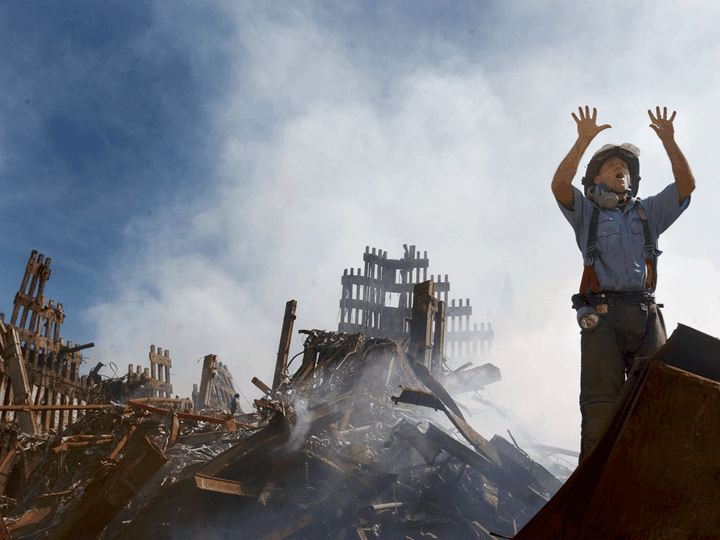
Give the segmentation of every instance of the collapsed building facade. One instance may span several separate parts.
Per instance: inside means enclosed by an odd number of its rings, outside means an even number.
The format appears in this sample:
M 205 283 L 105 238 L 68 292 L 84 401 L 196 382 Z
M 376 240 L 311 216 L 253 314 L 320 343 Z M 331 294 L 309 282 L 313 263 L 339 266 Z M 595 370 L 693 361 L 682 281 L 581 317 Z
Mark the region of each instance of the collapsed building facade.
M 394 540 L 515 538 L 519 539 L 667 538 L 667 530 L 682 538 L 716 538 L 720 532 L 717 443 L 720 385 L 720 341 L 682 327 L 652 359 L 641 359 L 636 365 L 603 440 L 564 484 L 516 444 L 497 435 L 488 439 L 467 422 L 454 396 L 498 381 L 500 371 L 486 363 L 468 379 L 459 378 L 470 362 L 453 371 L 446 364 L 444 307 L 432 280 L 415 282 L 405 305 L 404 331 L 393 337 L 352 332 L 299 329 L 304 338 L 301 363 L 291 372 L 288 358 L 294 328 L 296 301 L 287 302 L 272 381 L 251 380 L 263 393 L 250 412 L 236 415 L 193 412 L 191 402 L 168 397 L 169 374 L 148 373 L 158 384 L 145 387 L 146 396 L 127 399 L 124 404 L 36 405 L 29 386 L 21 337 L 15 327 L 0 322 L 2 372 L 13 393 L 1 411 L 14 413 L 0 424 L 0 539 L 103 540 L 227 538 L 252 540 L 384 538 Z M 227 398 L 212 385 L 232 387 L 232 379 L 213 354 L 206 356 L 195 406 Z M 40 414 L 61 412 L 71 406 L 86 412 L 63 428 L 41 429 Z M 151 349 L 158 366 L 169 367 L 169 353 Z M 659 483 L 649 501 L 641 497 L 651 480 Z M 142 373 L 130 367 L 123 384 Z M 674 450 L 680 441 L 683 455 Z
M 173 391 L 170 372 L 172 365 L 169 351 L 151 344 L 149 355 L 149 367 L 128 365 L 127 376 L 104 382 L 99 373 L 102 364 L 97 365 L 86 375 L 80 375 L 83 358 L 81 351 L 94 347 L 94 343 L 74 346 L 72 341 L 65 341 L 60 333 L 65 317 L 62 304 L 45 298 L 45 287 L 51 273 L 50 265 L 51 259 L 33 250 L 28 261 L 19 289 L 15 297 L 10 321 L 5 325 L 4 314 L 0 313 L 0 321 L 4 325 L 8 344 L 14 334 L 22 364 L 17 367 L 24 371 L 26 380 L 13 382 L 7 370 L 0 371 L 0 404 L 6 408 L 0 410 L 0 420 L 12 421 L 17 413 L 8 406 L 22 403 L 34 407 L 37 426 L 32 432 L 61 431 L 76 420 L 85 405 L 107 403 L 112 399 L 135 397 L 172 397 Z
M 381 527 L 399 538 L 428 531 L 456 531 L 460 538 L 487 538 L 491 528 L 513 533 L 543 505 L 562 484 L 541 466 L 529 460 L 503 439 L 491 443 L 470 427 L 441 381 L 452 384 L 445 356 L 445 301 L 436 297 L 450 290 L 447 279 L 437 292 L 433 281 L 405 280 L 405 305 L 397 306 L 408 320 L 404 332 L 378 337 L 359 332 L 300 331 L 305 337 L 301 364 L 291 373 L 287 363 L 297 303 L 287 302 L 272 382 L 253 381 L 265 394 L 250 413 L 237 415 L 197 414 L 192 409 L 222 407 L 235 387 L 228 369 L 213 355 L 206 355 L 200 386 L 194 389 L 194 404 L 172 398 L 169 351 L 151 346 L 149 370 L 130 365 L 122 380 L 102 380 L 95 374 L 79 377 L 82 357 L 58 336 L 64 313 L 42 297 L 50 263 L 33 252 L 9 325 L 3 325 L 3 365 L 11 391 L 5 394 L 5 432 L 0 454 L 0 486 L 8 538 L 129 538 L 141 533 L 152 538 L 199 538 L 232 515 L 232 538 L 238 537 L 236 527 L 244 528 L 243 538 L 336 538 L 339 530 L 362 538 L 376 535 Z M 41 369 L 77 382 L 45 403 L 43 380 L 27 376 L 27 392 L 13 391 L 10 364 L 32 369 L 42 355 Z M 484 379 L 473 375 L 474 390 L 499 379 L 499 370 L 488 363 Z M 452 498 L 429 504 L 437 489 L 452 491 Z M 16 423 L 27 415 L 38 429 L 30 434 Z M 58 459 L 76 464 L 64 475 L 56 473 Z M 123 397 L 126 406 L 108 406 L 108 396 Z M 38 419 L 46 413 L 57 420 L 44 427 Z M 450 319 L 470 314 L 469 302 Z M 492 335 L 490 326 L 482 337 L 488 350 Z M 63 422 L 56 418 L 67 409 L 74 413 Z M 169 523 L 164 516 L 169 512 L 179 515 Z M 458 430 L 459 441 L 447 430 Z
M 500 370 L 490 362 L 478 365 L 490 354 L 494 335 L 491 323 L 471 324 L 472 308 L 470 299 L 463 300 L 449 299 L 450 285 L 448 274 L 428 277 L 429 259 L 426 251 L 421 255 L 414 245 L 405 245 L 403 257 L 399 259 L 389 259 L 385 250 L 366 247 L 363 257 L 364 268 L 345 270 L 341 279 L 342 287 L 338 332 L 360 333 L 368 337 L 380 337 L 402 342 L 427 332 L 429 325 L 434 325 L 432 342 L 425 351 L 415 351 L 429 366 L 434 376 L 441 378 L 451 392 L 458 393 L 481 389 L 488 384 L 501 380 Z M 415 289 L 420 283 L 425 283 L 418 296 Z M 427 314 L 421 322 L 419 318 L 421 312 Z M 414 302 L 416 297 L 419 303 L 416 312 Z
M 50 276 L 50 259 L 33 251 L 27 264 L 20 288 L 15 297 L 13 309 L 8 327 L 16 332 L 29 387 L 18 392 L 6 371 L 0 374 L 0 402 L 4 405 L 16 404 L 20 400 L 36 405 L 83 405 L 94 401 L 97 395 L 93 382 L 88 376 L 79 376 L 82 362 L 81 350 L 94 345 L 73 346 L 72 341 L 65 342 L 60 335 L 60 329 L 65 317 L 61 303 L 55 304 L 54 300 L 47 301 L 44 292 L 46 283 Z M 70 422 L 76 419 L 75 411 L 47 411 L 41 411 L 39 421 L 43 429 L 57 428 L 62 429 Z M 14 412 L 3 410 L 0 417 L 4 420 L 12 419 Z M 4 321 L 4 315 L 0 315 L 0 321 Z
M 219 410 L 226 409 L 233 398 L 236 392 L 233 378 L 227 366 L 220 362 L 217 355 L 211 354 L 203 357 L 203 367 L 200 385 L 193 384 L 192 399 L 195 409 L 199 411 L 205 409 Z
M 399 340 L 409 335 L 414 285 L 428 281 L 429 260 L 426 252 L 421 256 L 414 246 L 404 245 L 404 256 L 400 259 L 389 259 L 385 250 L 366 247 L 363 257 L 364 269 L 345 269 L 342 279 L 342 294 L 340 302 L 340 320 L 337 331 L 351 333 L 359 332 L 369 337 L 383 337 Z M 480 359 L 491 351 L 493 336 L 491 323 L 469 326 L 472 309 L 469 297 L 463 306 L 463 300 L 449 299 L 450 283 L 448 274 L 436 276 L 430 274 L 429 281 L 433 281 L 433 296 L 438 301 L 434 315 L 436 319 L 443 321 L 444 335 L 439 337 L 442 341 L 442 354 L 450 361 L 461 359 Z

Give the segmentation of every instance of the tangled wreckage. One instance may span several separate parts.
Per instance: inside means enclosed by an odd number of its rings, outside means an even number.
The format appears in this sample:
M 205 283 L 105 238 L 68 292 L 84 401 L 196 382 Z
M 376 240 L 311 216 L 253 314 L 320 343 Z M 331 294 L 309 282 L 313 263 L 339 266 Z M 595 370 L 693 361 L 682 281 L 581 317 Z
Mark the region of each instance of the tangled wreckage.
M 169 355 L 151 349 L 151 373 L 130 370 L 120 381 L 78 377 L 79 358 L 71 345 L 59 343 L 56 329 L 64 318 L 61 307 L 45 306 L 42 290 L 48 267 L 33 253 L 16 305 L 28 305 L 19 319 L 15 309 L 9 325 L 1 321 L 2 348 L 0 450 L 0 538 L 27 539 L 223 539 L 491 539 L 667 538 L 718 538 L 720 398 L 717 340 L 682 326 L 653 358 L 638 361 L 602 441 L 564 483 L 515 444 L 497 435 L 488 440 L 469 425 L 453 395 L 499 381 L 500 373 L 493 364 L 447 370 L 444 344 L 488 342 L 491 330 L 454 326 L 455 338 L 446 340 L 445 320 L 466 316 L 469 303 L 452 312 L 437 297 L 436 282 L 417 270 L 427 265 L 410 250 L 400 264 L 374 252 L 365 254 L 366 271 L 343 275 L 342 331 L 300 330 L 306 336 L 299 366 L 293 372 L 289 352 L 297 304 L 287 302 L 272 382 L 252 381 L 263 393 L 251 412 L 232 415 L 222 411 L 232 390 L 230 375 L 213 354 L 205 357 L 201 381 L 190 399 L 171 398 Z M 399 297 L 398 306 L 385 306 L 385 291 L 394 288 Z

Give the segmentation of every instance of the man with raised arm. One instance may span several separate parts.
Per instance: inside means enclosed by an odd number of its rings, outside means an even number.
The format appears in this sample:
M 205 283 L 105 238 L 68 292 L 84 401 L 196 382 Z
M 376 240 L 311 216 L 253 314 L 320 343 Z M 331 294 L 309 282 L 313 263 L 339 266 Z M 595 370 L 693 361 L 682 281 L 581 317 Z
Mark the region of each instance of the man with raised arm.
M 579 294 L 573 295 L 573 306 L 578 312 L 578 321 L 581 327 L 581 378 L 580 405 L 582 416 L 580 461 L 588 454 L 600 437 L 635 358 L 650 355 L 667 340 L 662 315 L 654 297 L 657 274 L 658 238 L 687 208 L 695 183 L 690 167 L 674 139 L 674 111 L 669 119 L 666 108 L 648 111 L 652 127 L 662 143 L 670 160 L 675 181 L 656 195 L 641 199 L 637 197 L 639 182 L 639 149 L 631 144 L 605 145 L 592 156 L 582 180 L 584 193 L 571 184 L 583 155 L 596 135 L 611 126 L 607 124 L 597 126 L 597 110 L 578 108 L 579 115 L 571 114 L 577 125 L 578 139 L 558 168 L 552 181 L 552 191 L 563 214 L 575 231 L 576 240 L 585 261 Z

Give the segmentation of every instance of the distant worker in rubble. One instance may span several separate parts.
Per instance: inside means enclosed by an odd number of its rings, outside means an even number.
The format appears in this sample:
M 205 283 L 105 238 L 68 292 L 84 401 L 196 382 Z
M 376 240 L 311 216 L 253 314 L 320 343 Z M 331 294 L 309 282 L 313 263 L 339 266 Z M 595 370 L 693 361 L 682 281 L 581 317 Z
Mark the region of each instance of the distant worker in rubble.
M 657 107 L 655 115 L 649 109 L 650 125 L 660 139 L 670 160 L 675 181 L 656 195 L 641 199 L 637 197 L 639 184 L 639 149 L 631 144 L 605 145 L 592 156 L 582 180 L 584 193 L 572 185 L 581 158 L 597 134 L 612 126 L 596 124 L 597 111 L 579 108 L 579 117 L 572 113 L 577 126 L 578 138 L 568 155 L 563 159 L 552 181 L 552 191 L 563 214 L 574 229 L 577 243 L 584 257 L 584 269 L 579 293 L 572 297 L 581 328 L 581 378 L 580 405 L 582 416 L 580 461 L 586 456 L 600 437 L 635 358 L 650 355 L 666 341 L 666 331 L 662 315 L 654 297 L 657 274 L 658 238 L 688 207 L 695 181 L 687 161 L 674 139 L 674 111 L 668 119 L 667 109 Z
M 234 415 L 238 412 L 239 406 L 239 397 L 240 397 L 239 393 L 236 393 L 230 403 L 230 412 L 233 416 Z

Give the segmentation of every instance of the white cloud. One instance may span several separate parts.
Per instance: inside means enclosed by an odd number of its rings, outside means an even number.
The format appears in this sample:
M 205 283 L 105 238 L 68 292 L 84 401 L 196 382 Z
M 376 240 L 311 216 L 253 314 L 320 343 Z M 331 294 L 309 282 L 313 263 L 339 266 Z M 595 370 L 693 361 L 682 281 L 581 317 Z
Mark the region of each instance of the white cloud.
M 717 282 L 717 256 L 713 236 L 718 218 L 712 203 L 720 194 L 709 165 L 718 113 L 712 105 L 720 87 L 714 70 L 720 48 L 715 42 L 702 55 L 701 94 L 687 80 L 695 76 L 693 62 L 679 64 L 673 48 L 697 27 L 710 28 L 702 13 L 665 6 L 660 14 L 635 4 L 634 34 L 605 47 L 551 41 L 541 50 L 528 50 L 512 64 L 491 73 L 461 58 L 448 58 L 444 65 L 422 66 L 398 74 L 382 93 L 366 58 L 356 59 L 339 36 L 325 31 L 302 7 L 278 20 L 245 9 L 238 16 L 238 39 L 225 45 L 238 60 L 223 102 L 217 105 L 217 138 L 222 141 L 218 192 L 190 214 L 181 239 L 171 224 L 149 236 L 142 252 L 126 254 L 130 274 L 113 276 L 121 283 L 119 299 L 96 306 L 90 313 L 101 323 L 100 338 L 133 348 L 151 342 L 171 350 L 180 394 L 189 394 L 190 383 L 200 378 L 196 359 L 211 351 L 224 357 L 244 392 L 252 394 L 251 377 L 270 379 L 286 300 L 298 299 L 297 328 L 336 328 L 342 270 L 361 266 L 365 245 L 385 249 L 391 258 L 400 257 L 405 242 L 429 253 L 432 274 L 450 274 L 453 298 L 472 298 L 478 322 L 496 307 L 506 275 L 511 275 L 522 309 L 531 316 L 505 343 L 497 343 L 491 360 L 503 370 L 503 381 L 491 391 L 539 431 L 543 443 L 576 448 L 579 437 L 579 337 L 569 299 L 581 277 L 581 258 L 570 229 L 555 206 L 549 187 L 554 170 L 575 139 L 575 125 L 569 114 L 585 103 L 598 108 L 600 121 L 613 124 L 595 143 L 635 141 L 642 147 L 643 194 L 657 191 L 672 179 L 660 142 L 648 127 L 647 108 L 659 102 L 678 109 L 677 132 L 698 179 L 698 191 L 689 210 L 663 238 L 659 291 L 668 298 L 668 311 L 711 333 L 718 321 L 717 302 L 708 303 L 706 288 Z M 239 119 L 248 99 L 262 96 L 284 113 L 282 122 L 267 141 L 250 141 Z M 216 254 L 174 253 L 171 247 L 211 241 L 219 246 Z M 678 29 L 684 34 L 667 41 L 671 26 L 653 33 L 656 22 L 696 16 Z M 610 35 L 624 36 L 619 20 L 601 19 Z M 568 18 L 559 27 L 579 24 Z M 148 283 L 154 295 L 142 293 Z

